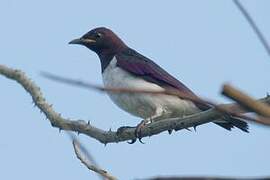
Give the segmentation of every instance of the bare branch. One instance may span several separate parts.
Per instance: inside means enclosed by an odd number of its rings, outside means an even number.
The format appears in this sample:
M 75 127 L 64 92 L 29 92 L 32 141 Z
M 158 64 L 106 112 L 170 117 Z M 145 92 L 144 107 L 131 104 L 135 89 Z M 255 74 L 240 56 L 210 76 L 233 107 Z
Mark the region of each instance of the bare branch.
M 68 130 L 81 133 L 93 138 L 104 144 L 132 140 L 136 139 L 135 134 L 135 128 L 130 128 L 126 129 L 120 134 L 116 132 L 111 130 L 107 131 L 102 130 L 91 125 L 83 120 L 72 120 L 63 118 L 59 113 L 55 112 L 51 105 L 48 104 L 42 94 L 39 87 L 26 76 L 22 71 L 10 68 L 0 64 L 0 74 L 10 79 L 17 81 L 32 97 L 33 101 L 36 105 L 45 115 L 51 123 L 53 127 L 57 127 L 61 129 Z M 183 118 L 172 118 L 159 121 L 151 123 L 143 128 L 141 132 L 142 137 L 150 136 L 158 134 L 164 131 L 171 130 L 179 130 L 188 128 L 196 126 L 210 122 L 216 119 L 220 118 L 225 114 L 215 109 L 211 109 L 206 111 Z M 234 104 L 228 104 L 217 106 L 236 113 L 241 112 L 247 112 L 242 108 Z M 270 96 L 259 100 L 270 104 Z
M 241 106 L 249 111 L 251 111 L 257 113 L 258 115 L 265 116 L 263 117 L 257 118 L 257 121 L 260 121 L 260 123 L 269 125 L 270 124 L 270 120 L 264 117 L 270 117 L 270 107 L 265 103 L 257 101 L 251 97 L 242 92 L 234 87 L 228 84 L 225 84 L 223 85 L 222 94 L 225 96 L 235 101 Z
M 248 12 L 240 2 L 239 0 L 233 0 L 234 3 L 238 8 L 244 16 L 256 34 L 260 41 L 263 45 L 265 49 L 269 56 L 270 56 L 270 47 L 266 39 L 263 35 L 259 28 L 258 27 L 255 22 L 249 14 Z
M 232 86 L 228 84 L 224 84 L 222 90 L 222 94 L 237 102 L 239 104 L 250 111 L 255 112 L 260 115 L 267 117 L 270 117 L 270 108 L 267 104 L 260 102 L 257 101 L 251 97 L 244 93 Z
M 84 165 L 90 170 L 95 172 L 99 175 L 101 179 L 106 180 L 117 180 L 106 171 L 99 168 L 96 162 L 92 156 L 89 152 L 80 142 L 73 133 L 69 131 L 65 131 L 65 132 L 70 138 L 72 142 L 73 148 L 77 158 L 81 161 L 83 165 Z M 67 125 L 63 124 L 62 123 L 62 127 L 64 127 Z
M 71 121 L 67 119 L 62 118 L 60 114 L 54 111 L 51 105 L 49 105 L 43 97 L 39 87 L 37 86 L 28 78 L 26 76 L 23 72 L 0 65 L 0 73 L 8 78 L 12 79 L 16 81 L 23 86 L 26 91 L 32 96 L 33 101 L 36 105 L 46 116 L 49 119 L 53 126 L 58 127 L 61 129 L 68 130 L 78 131 L 79 132 L 81 125 L 82 120 L 75 121 Z M 96 172 L 106 179 L 111 180 L 115 180 L 117 179 L 110 175 L 105 171 L 98 168 L 94 160 L 86 150 L 80 143 L 72 133 L 67 132 L 67 135 L 71 138 L 76 155 L 87 168 Z
M 103 180 L 117 180 L 117 178 L 116 178 L 111 175 L 106 171 L 97 167 L 97 165 L 91 160 L 92 158 L 88 153 L 85 148 L 81 146 L 80 142 L 75 139 L 72 142 L 74 150 L 75 153 L 78 159 L 90 170 L 95 172 L 100 175 L 105 179 Z

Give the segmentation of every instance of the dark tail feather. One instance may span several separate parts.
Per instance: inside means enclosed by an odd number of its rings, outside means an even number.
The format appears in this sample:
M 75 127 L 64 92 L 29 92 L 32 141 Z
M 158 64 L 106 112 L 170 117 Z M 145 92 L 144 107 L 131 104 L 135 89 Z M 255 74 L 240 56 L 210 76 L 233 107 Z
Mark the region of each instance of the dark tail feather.
M 224 122 L 213 122 L 216 124 L 228 130 L 230 130 L 235 127 L 236 127 L 242 130 L 243 131 L 248 133 L 249 132 L 248 129 L 249 128 L 247 123 L 244 121 L 242 119 L 230 116 L 231 117 L 224 117 Z

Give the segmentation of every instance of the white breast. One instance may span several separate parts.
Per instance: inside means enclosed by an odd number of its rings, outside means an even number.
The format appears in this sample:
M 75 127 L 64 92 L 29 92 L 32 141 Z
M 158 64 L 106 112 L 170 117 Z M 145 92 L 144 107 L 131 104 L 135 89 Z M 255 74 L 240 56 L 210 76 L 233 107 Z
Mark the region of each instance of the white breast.
M 136 116 L 142 117 L 144 119 L 155 115 L 158 111 L 162 111 L 171 114 L 171 115 L 182 116 L 186 114 L 190 114 L 198 111 L 192 103 L 188 101 L 184 101 L 174 96 L 162 95 L 138 94 L 131 94 L 123 93 L 125 94 L 113 93 L 108 93 L 113 102 L 118 106 L 124 110 Z M 127 72 L 116 66 L 117 61 L 115 57 L 113 59 L 104 71 L 102 75 L 103 81 L 105 87 L 122 88 L 138 89 L 157 90 L 163 90 L 163 88 L 153 83 L 148 82 L 131 74 L 131 73 Z

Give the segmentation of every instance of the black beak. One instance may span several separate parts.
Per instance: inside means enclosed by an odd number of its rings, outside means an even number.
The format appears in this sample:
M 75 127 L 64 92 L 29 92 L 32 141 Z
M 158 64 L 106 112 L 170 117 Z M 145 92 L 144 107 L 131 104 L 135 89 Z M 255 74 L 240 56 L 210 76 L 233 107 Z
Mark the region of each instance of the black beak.
M 83 44 L 83 39 L 81 38 L 77 39 L 75 39 L 69 42 L 68 44 Z
M 93 43 L 97 42 L 96 41 L 92 39 L 88 39 L 80 38 L 79 39 L 75 39 L 69 42 L 69 44 L 78 44 L 83 45 Z

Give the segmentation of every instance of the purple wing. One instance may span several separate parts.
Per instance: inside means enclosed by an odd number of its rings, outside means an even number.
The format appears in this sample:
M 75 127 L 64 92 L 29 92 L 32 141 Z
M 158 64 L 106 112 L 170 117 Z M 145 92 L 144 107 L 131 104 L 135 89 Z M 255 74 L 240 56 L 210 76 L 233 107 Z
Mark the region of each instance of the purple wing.
M 147 81 L 157 84 L 163 87 L 167 87 L 174 88 L 190 96 L 196 96 L 193 92 L 182 83 L 167 72 L 154 62 L 151 60 L 143 56 L 134 50 L 130 49 L 128 49 L 116 55 L 117 62 L 117 66 L 118 66 L 135 75 L 141 77 Z M 204 110 L 209 109 L 209 107 L 200 104 L 196 104 L 199 109 Z
M 147 81 L 157 84 L 165 88 L 167 87 L 174 88 L 190 96 L 197 97 L 193 92 L 182 83 L 175 78 L 151 60 L 143 56 L 137 52 L 131 49 L 126 49 L 126 50 L 116 55 L 117 62 L 117 66 L 118 66 L 135 75 L 141 77 Z M 247 123 L 239 119 L 229 116 L 224 116 L 225 122 L 213 122 L 216 124 L 228 130 L 230 130 L 235 126 L 243 131 L 248 132 L 248 127 Z M 194 103 L 198 108 L 203 111 L 211 107 L 207 105 Z

